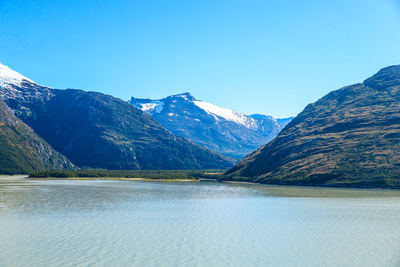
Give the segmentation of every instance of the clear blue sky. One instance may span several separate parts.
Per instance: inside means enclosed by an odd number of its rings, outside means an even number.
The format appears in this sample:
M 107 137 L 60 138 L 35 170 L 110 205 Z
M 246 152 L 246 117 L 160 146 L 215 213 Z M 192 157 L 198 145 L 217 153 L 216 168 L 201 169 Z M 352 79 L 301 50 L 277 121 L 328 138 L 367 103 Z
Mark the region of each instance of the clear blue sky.
M 76 88 L 107 93 L 128 100 L 131 96 L 147 98 L 160 98 L 172 94 L 188 91 L 199 99 L 249 114 L 260 113 L 283 117 L 297 114 L 309 103 L 315 101 L 330 91 L 346 85 L 361 81 L 387 65 L 400 64 L 400 0 L 277 1 L 223 0 L 174 1 L 90 0 L 47 1 L 43 0 L 0 0 L 0 61 L 39 83 L 57 88 Z

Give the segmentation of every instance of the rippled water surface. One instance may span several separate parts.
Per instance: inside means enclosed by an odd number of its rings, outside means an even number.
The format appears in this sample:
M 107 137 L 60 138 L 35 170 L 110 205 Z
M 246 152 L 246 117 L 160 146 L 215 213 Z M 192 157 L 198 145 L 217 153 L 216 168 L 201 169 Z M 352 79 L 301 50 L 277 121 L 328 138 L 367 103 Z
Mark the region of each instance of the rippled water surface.
M 384 190 L 362 190 L 236 185 L 214 183 L 109 181 L 95 180 L 90 181 L 74 180 L 33 180 L 20 177 L 0 177 L 0 266 L 400 266 L 400 191 Z

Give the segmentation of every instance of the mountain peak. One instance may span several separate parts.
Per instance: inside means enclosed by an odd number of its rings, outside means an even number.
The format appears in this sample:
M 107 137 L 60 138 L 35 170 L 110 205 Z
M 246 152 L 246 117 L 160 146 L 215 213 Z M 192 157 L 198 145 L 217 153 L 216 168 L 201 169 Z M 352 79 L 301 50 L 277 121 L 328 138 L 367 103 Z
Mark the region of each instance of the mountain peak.
M 8 86 L 13 85 L 20 86 L 23 81 L 33 82 L 33 81 L 17 72 L 11 69 L 7 66 L 3 64 L 0 61 L 0 86 Z
M 159 99 L 137 99 L 132 97 L 130 103 L 136 107 L 148 113 L 162 125 L 172 133 L 190 140 L 197 144 L 201 145 L 230 157 L 241 158 L 259 147 L 275 137 L 278 133 L 290 120 L 279 122 L 274 118 L 261 115 L 265 119 L 260 119 L 254 118 L 227 108 L 223 108 L 207 102 L 196 100 L 190 93 L 186 92 Z
M 171 97 L 169 98 L 181 98 L 188 101 L 194 101 L 197 99 L 195 98 L 194 98 L 192 94 L 188 92 L 186 92 L 182 93 L 169 96 Z
M 379 89 L 387 87 L 398 86 L 400 86 L 400 65 L 394 65 L 382 69 L 377 72 L 376 74 L 369 78 L 364 81 L 364 85 L 374 88 Z

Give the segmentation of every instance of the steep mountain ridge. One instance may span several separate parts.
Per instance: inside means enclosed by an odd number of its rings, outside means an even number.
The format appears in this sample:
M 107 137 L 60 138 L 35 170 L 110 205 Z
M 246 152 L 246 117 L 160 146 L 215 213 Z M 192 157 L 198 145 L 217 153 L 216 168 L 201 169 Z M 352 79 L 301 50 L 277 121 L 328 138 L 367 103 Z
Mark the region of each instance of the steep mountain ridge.
M 207 102 L 198 100 L 189 93 L 183 93 L 156 100 L 147 99 L 131 98 L 130 103 L 136 107 L 148 113 L 161 124 L 174 134 L 188 139 L 198 144 L 228 156 L 237 158 L 241 158 L 268 141 L 275 137 L 279 132 L 290 120 L 290 118 L 280 122 L 272 117 L 263 115 L 258 115 L 250 116 L 228 109 L 219 107 Z
M 362 83 L 345 87 L 330 93 L 316 102 L 307 106 L 304 110 L 287 125 L 276 138 L 248 156 L 226 173 L 225 179 L 281 184 L 355 186 L 383 186 L 396 187 L 400 186 L 400 65 L 386 67 Z
M 31 173 L 29 172 L 56 169 L 73 169 L 76 167 L 65 157 L 56 151 L 46 142 L 41 138 L 28 126 L 16 117 L 14 115 L 12 111 L 2 99 L 0 99 L 0 174 Z

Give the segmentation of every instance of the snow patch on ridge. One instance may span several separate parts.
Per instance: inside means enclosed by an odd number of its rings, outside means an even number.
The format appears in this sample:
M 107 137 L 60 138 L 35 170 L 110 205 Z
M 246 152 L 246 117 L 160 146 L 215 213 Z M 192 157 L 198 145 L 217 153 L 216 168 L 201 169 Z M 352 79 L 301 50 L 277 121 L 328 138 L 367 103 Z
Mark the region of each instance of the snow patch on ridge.
M 248 128 L 254 127 L 256 126 L 256 122 L 254 119 L 247 116 L 238 112 L 228 109 L 219 107 L 207 102 L 199 101 L 193 101 L 194 104 L 216 118 L 217 121 L 219 119 L 215 116 L 217 116 L 236 123 L 241 124 L 247 127 Z
M 0 63 L 0 86 L 6 87 L 10 87 L 10 85 L 14 85 L 19 87 L 23 81 L 34 83 L 33 81 L 20 74 L 19 73 L 12 70 L 8 67 Z
M 50 99 L 53 95 L 49 87 L 40 86 L 36 83 L 30 79 L 13 70 L 6 66 L 0 63 L 0 97 L 4 100 L 17 99 L 21 100 L 25 103 L 29 102 L 33 99 Z M 26 106 L 25 108 L 29 110 Z
M 163 109 L 164 103 L 158 100 L 155 100 L 148 103 L 142 103 L 140 104 L 141 108 L 142 111 L 146 111 L 144 112 L 150 113 L 154 111 L 157 113 L 160 113 Z

